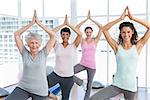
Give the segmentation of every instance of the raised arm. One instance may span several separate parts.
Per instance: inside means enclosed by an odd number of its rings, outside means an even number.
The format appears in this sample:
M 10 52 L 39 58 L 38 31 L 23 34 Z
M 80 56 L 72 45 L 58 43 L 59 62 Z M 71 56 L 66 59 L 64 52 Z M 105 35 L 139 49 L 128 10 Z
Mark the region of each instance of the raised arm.
M 102 29 L 105 37 L 107 41 L 111 47 L 114 51 L 116 53 L 118 48 L 118 44 L 111 36 L 108 30 L 114 25 L 121 21 L 125 18 L 126 14 L 126 8 L 120 18 L 117 19 L 111 22 L 110 22 L 104 26 L 103 25 L 103 29 Z
M 56 33 L 58 31 L 63 27 L 66 25 L 64 23 L 52 29 L 52 31 Z
M 80 31 L 80 27 L 88 20 L 88 17 L 75 26 L 75 28 L 79 29 Z M 80 43 L 81 43 L 83 39 L 81 35 L 81 39 L 79 38 L 80 39 Z M 90 12 L 89 11 L 89 13 L 90 13 Z M 77 41 L 78 41 L 78 40 L 77 39 Z
M 97 34 L 97 35 L 94 40 L 96 45 L 97 45 L 98 41 L 99 42 L 102 32 L 102 25 L 100 24 L 96 21 L 91 18 L 90 11 L 89 12 L 88 16 L 89 20 L 91 20 L 94 24 L 95 22 L 95 26 L 96 24 L 99 29 L 98 33 Z
M 23 49 L 23 42 L 21 38 L 21 34 L 31 27 L 35 22 L 35 12 L 34 15 L 32 19 L 31 23 L 27 24 L 29 25 L 24 26 L 20 29 L 15 32 L 14 33 L 15 40 L 17 47 L 18 48 L 20 53 L 22 53 Z
M 47 50 L 47 53 L 49 53 L 53 47 L 56 41 L 55 36 L 55 32 L 52 31 L 47 27 L 40 22 L 42 21 L 39 21 L 38 17 L 36 16 L 38 15 L 35 16 L 36 20 L 35 21 L 42 29 L 48 33 L 49 37 L 49 39 L 46 45 L 45 46 Z M 36 12 L 35 11 L 35 13 L 36 13 Z
M 80 28 L 88 19 L 86 17 L 86 19 L 82 21 L 78 24 L 74 27 L 80 29 Z
M 139 23 L 140 24 L 147 28 L 147 30 L 144 35 L 139 41 L 138 39 L 137 46 L 137 47 L 139 54 L 141 50 L 146 43 L 150 37 L 150 23 L 147 22 L 143 20 L 141 20 L 137 18 L 136 18 L 133 16 L 132 15 L 129 10 L 129 8 L 127 8 L 128 13 L 128 17 L 132 20 Z
M 74 27 L 73 25 L 69 24 L 68 19 L 66 14 L 65 19 L 65 24 L 71 28 L 77 35 L 77 37 L 76 37 L 74 42 L 72 43 L 74 43 L 77 48 L 81 42 L 82 38 L 82 31 L 81 33 L 80 29 Z
M 60 30 L 60 29 L 66 25 L 65 20 L 67 19 L 65 19 L 63 24 L 60 25 L 52 29 L 52 31 L 56 32 L 55 33 Z

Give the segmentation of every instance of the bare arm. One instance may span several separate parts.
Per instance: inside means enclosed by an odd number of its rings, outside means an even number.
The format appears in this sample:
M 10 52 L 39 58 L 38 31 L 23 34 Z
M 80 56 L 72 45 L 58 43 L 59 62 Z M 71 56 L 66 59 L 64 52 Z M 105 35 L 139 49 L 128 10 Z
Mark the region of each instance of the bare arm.
M 139 40 L 138 41 L 136 46 L 137 46 L 138 53 L 140 53 L 141 50 L 146 43 L 150 37 L 150 24 L 147 22 L 143 20 L 141 20 L 137 18 L 136 18 L 133 16 L 131 14 L 129 10 L 130 9 L 126 9 L 128 10 L 128 17 L 132 20 L 139 23 L 140 24 L 147 28 L 147 30 L 142 38 Z
M 82 21 L 78 24 L 75 26 L 75 27 L 79 29 L 89 18 L 90 14 L 90 9 L 88 12 L 88 15 L 86 19 Z
M 67 14 L 65 17 L 64 23 L 52 29 L 52 31 L 56 32 L 55 33 L 60 30 L 60 29 L 66 25 L 66 18 Z
M 95 36 L 95 40 L 94 40 L 96 45 L 97 45 L 100 39 L 102 32 L 102 25 L 100 24 L 96 21 L 90 18 L 90 20 L 98 26 L 99 30 L 96 37 Z
M 74 27 L 80 30 L 80 27 L 88 20 L 88 16 L 86 19 L 82 21 L 78 24 Z M 81 43 L 83 39 L 82 36 L 79 38 L 80 42 Z M 89 11 L 89 13 L 90 13 L 90 12 Z M 78 42 L 78 39 L 77 40 Z M 77 42 L 77 44 L 78 44 L 78 43 Z
M 49 39 L 45 47 L 46 47 L 47 51 L 47 53 L 49 53 L 53 47 L 56 41 L 55 36 L 55 32 L 52 31 L 47 27 L 41 23 L 37 17 L 36 15 L 36 19 L 35 22 L 44 30 L 48 33 L 49 37 Z
M 86 19 L 80 22 L 80 23 L 75 26 L 75 28 L 81 29 L 79 28 L 89 19 Z
M 65 22 L 67 26 L 69 26 L 76 34 L 77 32 L 77 37 L 76 37 L 74 42 L 73 42 L 77 48 L 81 42 L 82 37 L 82 33 L 79 29 L 74 27 L 73 25 L 69 24 L 67 16 L 65 18 Z
M 80 30 L 69 24 L 68 26 L 76 33 L 77 33 L 77 37 L 75 39 L 74 43 L 77 48 L 81 42 L 82 38 L 82 32 Z
M 64 26 L 66 25 L 62 24 L 52 29 L 52 31 L 56 33 L 58 31 Z
M 23 49 L 23 42 L 20 36 L 21 36 L 21 34 L 31 27 L 35 22 L 35 17 L 33 15 L 32 22 L 25 26 L 24 26 L 20 29 L 14 33 L 15 40 L 17 47 L 18 48 L 20 53 L 22 53 Z
M 124 19 L 126 15 L 126 8 L 120 18 L 117 19 L 111 22 L 110 22 L 104 26 L 102 30 L 103 30 L 104 35 L 107 41 L 111 47 L 114 51 L 116 53 L 118 48 L 118 44 L 111 36 L 108 30 L 114 25 Z

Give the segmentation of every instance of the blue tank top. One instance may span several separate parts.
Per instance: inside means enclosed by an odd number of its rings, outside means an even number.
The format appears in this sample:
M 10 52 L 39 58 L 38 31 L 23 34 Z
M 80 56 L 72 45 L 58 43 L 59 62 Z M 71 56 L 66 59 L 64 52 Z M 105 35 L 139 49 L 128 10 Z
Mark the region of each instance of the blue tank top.
M 117 66 L 117 70 L 113 80 L 113 85 L 119 87 L 119 88 L 134 92 L 138 91 L 137 90 L 136 77 L 136 73 L 138 58 L 138 53 L 135 45 L 133 45 L 130 49 L 126 50 L 121 46 L 123 45 L 119 45 L 118 50 L 116 54 L 116 60 Z

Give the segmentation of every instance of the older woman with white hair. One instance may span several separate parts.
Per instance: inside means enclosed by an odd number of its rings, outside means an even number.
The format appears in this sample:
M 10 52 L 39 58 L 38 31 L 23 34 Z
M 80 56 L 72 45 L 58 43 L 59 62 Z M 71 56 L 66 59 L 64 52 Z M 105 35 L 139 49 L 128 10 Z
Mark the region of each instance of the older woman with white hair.
M 46 63 L 47 57 L 49 53 L 53 47 L 52 46 L 54 45 L 55 41 L 55 36 L 53 32 L 54 31 L 51 31 L 45 26 L 40 22 L 36 16 L 36 12 L 34 12 L 34 15 L 32 21 L 27 25 L 23 27 L 14 33 L 16 44 L 22 57 L 23 65 L 23 74 L 21 79 L 18 84 L 18 85 L 14 90 L 6 99 L 7 100 L 26 100 L 31 97 L 34 100 L 47 100 L 48 98 L 48 87 L 46 73 Z M 42 40 L 40 35 L 36 33 L 30 33 L 26 36 L 25 41 L 26 41 L 29 48 L 29 50 L 25 47 L 22 40 L 20 36 L 24 32 L 33 25 L 36 23 L 37 24 L 43 29 L 47 32 L 50 38 L 45 46 L 40 50 L 39 49 L 41 45 Z

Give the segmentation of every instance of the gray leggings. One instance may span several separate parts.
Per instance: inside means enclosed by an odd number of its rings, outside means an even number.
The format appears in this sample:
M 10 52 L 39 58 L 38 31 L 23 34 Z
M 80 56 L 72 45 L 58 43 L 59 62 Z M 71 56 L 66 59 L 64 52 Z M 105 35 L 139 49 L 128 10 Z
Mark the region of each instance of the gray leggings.
M 123 93 L 125 98 L 125 100 L 135 100 L 135 96 L 136 92 L 133 92 L 118 88 L 118 87 L 111 85 L 107 87 L 94 94 L 89 100 L 111 100 L 109 99 L 121 93 Z
M 14 90 L 5 100 L 26 100 L 31 97 L 32 99 L 33 100 L 48 100 L 48 96 L 41 96 L 34 94 L 28 92 L 18 87 L 17 86 Z
M 81 72 L 81 71 L 86 70 L 87 72 L 87 88 L 84 98 L 84 100 L 88 100 L 90 95 L 92 82 L 96 71 L 96 69 L 92 69 L 84 66 L 80 64 L 78 64 L 74 66 L 74 72 L 75 74 Z M 83 80 L 82 80 L 79 78 L 78 77 L 74 76 L 74 82 L 80 86 L 83 84 Z

